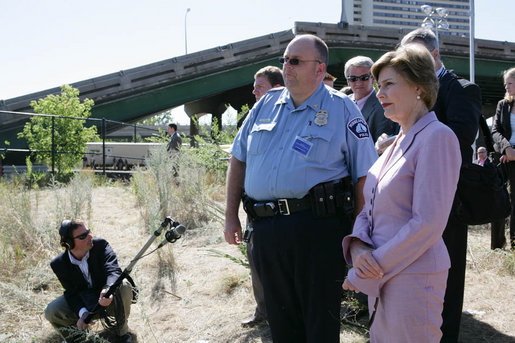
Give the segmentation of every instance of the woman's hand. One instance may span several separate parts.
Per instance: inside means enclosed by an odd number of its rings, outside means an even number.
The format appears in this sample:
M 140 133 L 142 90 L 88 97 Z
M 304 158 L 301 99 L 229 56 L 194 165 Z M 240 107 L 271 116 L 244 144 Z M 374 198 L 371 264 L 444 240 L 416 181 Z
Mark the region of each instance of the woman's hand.
M 383 277 L 384 273 L 382 269 L 373 256 L 372 253 L 374 250 L 373 248 L 367 245 L 358 239 L 353 239 L 350 244 L 350 251 L 353 263 L 353 267 L 356 271 L 356 275 L 361 278 L 373 278 L 378 279 Z
M 342 287 L 345 291 L 346 290 L 354 291 L 359 293 L 360 291 L 347 279 L 345 279 L 343 284 Z

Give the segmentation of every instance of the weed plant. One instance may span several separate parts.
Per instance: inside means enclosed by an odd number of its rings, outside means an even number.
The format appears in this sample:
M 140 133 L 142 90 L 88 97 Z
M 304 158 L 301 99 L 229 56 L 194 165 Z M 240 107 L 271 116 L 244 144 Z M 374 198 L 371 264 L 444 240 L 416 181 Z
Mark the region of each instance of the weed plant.
M 170 154 L 164 145 L 152 150 L 146 162 L 146 170 L 141 169 L 134 174 L 132 182 L 142 213 L 146 225 L 152 230 L 167 216 L 171 216 L 189 228 L 198 227 L 204 223 L 213 220 L 221 222 L 223 211 L 211 198 L 211 194 L 219 192 L 222 186 L 213 179 L 197 154 L 186 148 L 177 154 Z
M 39 263 L 46 257 L 52 257 L 59 251 L 58 244 L 58 228 L 63 218 L 78 218 L 85 215 L 89 220 L 91 216 L 91 197 L 92 181 L 91 177 L 80 174 L 73 178 L 67 187 L 54 181 L 49 190 L 32 190 L 25 188 L 24 183 L 12 182 L 0 182 L 0 215 L 2 219 L 0 233 L 1 246 L 0 251 L 0 262 L 3 266 L 0 281 L 9 280 L 16 270 L 17 275 L 23 274 L 26 269 L 28 275 L 38 271 Z M 56 202 L 53 211 L 39 211 L 41 192 L 50 192 Z M 46 197 L 45 201 L 48 202 L 52 197 Z

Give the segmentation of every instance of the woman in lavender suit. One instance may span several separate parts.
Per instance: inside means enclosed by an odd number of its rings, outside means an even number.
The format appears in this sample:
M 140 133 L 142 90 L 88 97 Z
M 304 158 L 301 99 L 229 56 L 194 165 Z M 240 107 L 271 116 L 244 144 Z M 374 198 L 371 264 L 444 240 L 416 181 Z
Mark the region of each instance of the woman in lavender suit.
M 370 314 L 376 311 L 370 334 L 371 342 L 439 342 L 441 337 L 442 312 L 447 275 L 450 264 L 448 253 L 441 236 L 447 222 L 457 185 L 461 160 L 458 140 L 450 129 L 438 121 L 434 112 L 428 111 L 436 101 L 438 86 L 432 58 L 428 51 L 419 45 L 407 45 L 384 55 L 373 65 L 372 72 L 380 88 L 377 96 L 385 111 L 385 116 L 401 125 L 401 131 L 393 144 L 389 147 L 369 170 L 364 188 L 365 205 L 355 222 L 352 234 L 344 238 L 343 247 L 346 261 L 353 266 L 342 288 L 362 292 L 368 295 Z

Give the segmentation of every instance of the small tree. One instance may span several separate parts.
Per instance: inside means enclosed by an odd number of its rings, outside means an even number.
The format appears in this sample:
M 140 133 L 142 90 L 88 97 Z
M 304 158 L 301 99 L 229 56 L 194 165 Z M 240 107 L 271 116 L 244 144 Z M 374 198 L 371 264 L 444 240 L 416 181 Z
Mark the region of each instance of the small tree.
M 61 95 L 50 95 L 45 98 L 30 102 L 35 113 L 59 116 L 54 118 L 54 126 L 55 162 L 60 174 L 65 174 L 70 172 L 74 166 L 82 160 L 83 155 L 79 153 L 56 153 L 59 152 L 85 152 L 86 142 L 90 141 L 99 140 L 95 126 L 89 127 L 84 127 L 84 120 L 61 118 L 62 117 L 72 117 L 87 118 L 91 116 L 91 109 L 94 104 L 93 100 L 86 99 L 81 103 L 79 97 L 79 90 L 67 85 L 61 86 Z M 33 116 L 30 121 L 26 123 L 23 131 L 18 134 L 18 137 L 27 139 L 29 149 L 42 151 L 35 153 L 36 161 L 40 163 L 50 163 L 52 154 L 52 117 Z

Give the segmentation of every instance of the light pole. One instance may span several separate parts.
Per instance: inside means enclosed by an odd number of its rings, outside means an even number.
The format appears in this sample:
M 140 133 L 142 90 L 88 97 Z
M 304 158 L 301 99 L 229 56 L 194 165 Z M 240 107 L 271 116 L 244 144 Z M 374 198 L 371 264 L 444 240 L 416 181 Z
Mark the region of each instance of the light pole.
M 439 52 L 439 37 L 438 30 L 441 29 L 448 30 L 449 26 L 448 22 L 446 18 L 448 14 L 447 9 L 440 7 L 433 10 L 432 6 L 426 5 L 421 6 L 422 11 L 426 14 L 426 18 L 422 21 L 421 27 L 430 29 L 434 29 L 436 37 L 437 43 L 437 48 Z
M 187 47 L 187 27 L 186 23 L 187 15 L 190 11 L 190 7 L 189 9 L 188 7 L 185 13 L 184 24 L 185 40 L 185 54 L 189 53 L 188 52 Z

